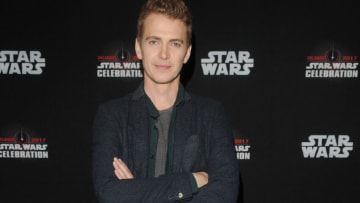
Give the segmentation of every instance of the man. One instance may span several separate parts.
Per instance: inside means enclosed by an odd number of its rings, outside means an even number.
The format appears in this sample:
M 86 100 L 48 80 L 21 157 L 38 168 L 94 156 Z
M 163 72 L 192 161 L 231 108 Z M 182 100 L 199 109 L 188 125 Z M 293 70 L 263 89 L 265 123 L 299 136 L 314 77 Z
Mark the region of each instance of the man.
M 153 203 L 172 202 L 234 203 L 237 199 L 239 180 L 238 164 L 236 160 L 231 129 L 222 105 L 214 100 L 194 95 L 184 90 L 180 80 L 180 73 L 183 65 L 188 61 L 191 51 L 191 39 L 192 25 L 190 13 L 182 0 L 148 0 L 142 8 L 138 22 L 138 31 L 135 43 L 135 50 L 138 58 L 142 60 L 144 75 L 143 81 L 137 90 L 127 96 L 104 103 L 99 108 L 94 121 L 93 136 L 93 179 L 97 198 L 101 203 L 120 202 L 130 203 L 141 202 Z

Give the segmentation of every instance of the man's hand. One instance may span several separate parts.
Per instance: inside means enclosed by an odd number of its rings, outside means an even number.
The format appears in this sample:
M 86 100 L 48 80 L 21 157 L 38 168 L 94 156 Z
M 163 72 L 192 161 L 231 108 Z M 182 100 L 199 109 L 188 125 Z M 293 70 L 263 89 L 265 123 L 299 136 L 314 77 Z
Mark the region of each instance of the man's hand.
M 208 174 L 205 172 L 194 172 L 193 175 L 195 178 L 198 188 L 200 188 L 207 184 L 208 182 Z
M 134 177 L 132 173 L 124 162 L 120 159 L 116 157 L 114 157 L 113 164 L 115 170 L 114 171 L 115 174 L 119 180 L 126 179 L 133 179 Z M 207 184 L 208 182 L 208 174 L 205 172 L 194 172 L 193 174 L 195 178 L 198 188 L 200 188 Z
M 134 177 L 132 173 L 124 162 L 120 159 L 116 157 L 114 157 L 113 164 L 115 170 L 115 174 L 119 180 L 124 179 L 133 179 Z

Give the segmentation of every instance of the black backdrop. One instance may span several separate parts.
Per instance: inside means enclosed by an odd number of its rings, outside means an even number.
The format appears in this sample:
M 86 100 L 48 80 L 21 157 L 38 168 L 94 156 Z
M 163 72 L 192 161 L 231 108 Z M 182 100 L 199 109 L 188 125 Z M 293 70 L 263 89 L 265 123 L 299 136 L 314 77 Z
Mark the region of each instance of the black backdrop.
M 193 14 L 194 26 L 194 45 L 192 59 L 185 67 L 183 79 L 188 90 L 223 101 L 232 121 L 240 168 L 242 185 L 238 202 L 250 203 L 267 202 L 327 202 L 356 202 L 358 198 L 360 178 L 358 172 L 360 168 L 359 157 L 359 79 L 357 75 L 360 53 L 358 9 L 353 2 L 347 0 L 338 2 L 318 1 L 244 1 L 228 0 L 203 2 L 186 0 Z M 134 0 L 130 1 L 104 1 L 81 3 L 68 1 L 54 2 L 29 1 L 23 2 L 0 2 L 0 86 L 1 90 L 0 105 L 0 202 L 8 203 L 27 202 L 96 202 L 91 183 L 91 128 L 95 110 L 99 103 L 125 94 L 137 87 L 141 77 L 98 77 L 101 62 L 122 63 L 117 60 L 102 60 L 101 57 L 126 53 L 130 58 L 134 56 L 133 48 L 137 15 L 143 1 Z M 208 58 L 215 50 L 225 54 L 206 65 L 203 60 Z M 217 67 L 214 75 L 205 75 L 203 67 Z M 21 69 L 30 63 L 41 73 Z M 249 53 L 248 60 L 240 60 L 239 53 Z M 230 73 L 234 64 L 242 67 L 239 72 Z M 30 54 L 42 54 L 36 60 L 30 61 Z M 126 61 L 134 65 L 140 63 L 133 58 Z M 315 149 L 314 156 L 305 155 Z M 245 72 L 245 65 L 250 65 L 249 72 Z M 24 150 L 26 144 L 35 148 Z M 341 68 L 333 68 L 336 62 Z

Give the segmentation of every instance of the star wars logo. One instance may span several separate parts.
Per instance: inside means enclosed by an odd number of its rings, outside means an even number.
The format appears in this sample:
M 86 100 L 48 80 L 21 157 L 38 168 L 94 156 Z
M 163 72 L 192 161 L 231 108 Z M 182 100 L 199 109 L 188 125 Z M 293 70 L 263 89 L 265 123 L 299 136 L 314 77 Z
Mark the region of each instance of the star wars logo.
M 7 137 L 0 137 L 0 158 L 13 159 L 49 159 L 48 149 L 47 138 L 34 137 L 30 136 L 30 134 L 22 130 L 15 133 L 15 135 Z
M 358 78 L 358 69 L 359 63 L 357 60 L 359 59 L 358 56 L 348 55 L 344 55 L 338 50 L 333 49 L 328 51 L 325 55 L 315 55 L 307 56 L 307 60 L 309 63 L 305 69 L 305 77 L 308 78 Z
M 353 150 L 353 142 L 350 141 L 350 137 L 347 135 L 337 135 L 339 136 L 331 135 L 310 135 L 308 138 L 308 142 L 302 142 L 301 145 L 302 150 L 304 158 L 348 158 L 350 154 L 350 152 L 348 152 Z
M 203 74 L 207 76 L 212 76 L 217 75 L 215 76 L 223 75 L 227 76 L 244 75 L 250 75 L 250 68 L 254 68 L 254 59 L 250 57 L 250 52 L 246 51 L 209 51 L 208 54 L 208 58 L 202 58 L 201 63 Z
M 102 78 L 114 78 L 112 77 L 121 78 L 139 78 L 143 77 L 143 73 L 142 73 L 140 60 L 136 56 L 132 56 L 129 51 L 122 49 L 115 54 L 113 55 L 104 55 L 98 56 L 99 65 L 97 67 L 97 77 Z
M 249 160 L 250 158 L 250 150 L 249 139 L 237 138 L 235 139 L 234 139 L 236 154 L 237 159 L 240 160 Z
M 7 75 L 11 75 L 15 74 L 20 75 L 38 75 L 42 74 L 43 70 L 43 69 L 46 65 L 45 60 L 46 59 L 42 57 L 42 55 L 40 51 L 19 51 L 7 50 L 4 50 L 0 51 L 0 74 Z

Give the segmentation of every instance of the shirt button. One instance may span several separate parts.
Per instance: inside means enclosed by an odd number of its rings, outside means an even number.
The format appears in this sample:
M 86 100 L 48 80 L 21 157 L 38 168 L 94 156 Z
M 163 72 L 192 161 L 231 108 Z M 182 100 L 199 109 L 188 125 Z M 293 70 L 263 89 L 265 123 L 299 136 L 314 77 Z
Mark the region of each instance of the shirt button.
M 178 193 L 178 198 L 181 198 L 179 199 L 183 198 L 183 193 L 179 192 L 181 193 Z

